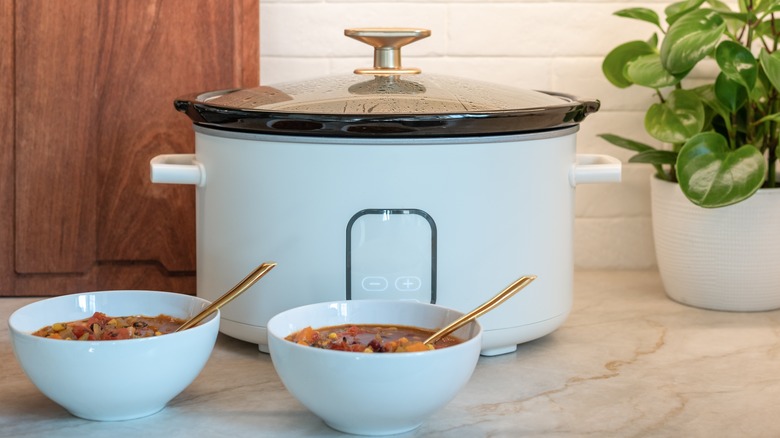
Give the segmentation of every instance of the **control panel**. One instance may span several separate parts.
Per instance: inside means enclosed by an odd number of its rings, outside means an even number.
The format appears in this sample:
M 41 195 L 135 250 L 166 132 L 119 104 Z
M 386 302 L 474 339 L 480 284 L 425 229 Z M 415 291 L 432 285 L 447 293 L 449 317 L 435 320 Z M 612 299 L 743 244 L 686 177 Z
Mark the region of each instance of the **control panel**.
M 431 216 L 419 209 L 366 209 L 355 214 L 348 223 L 346 236 L 347 242 L 347 299 L 410 299 L 425 302 L 436 303 L 436 226 Z

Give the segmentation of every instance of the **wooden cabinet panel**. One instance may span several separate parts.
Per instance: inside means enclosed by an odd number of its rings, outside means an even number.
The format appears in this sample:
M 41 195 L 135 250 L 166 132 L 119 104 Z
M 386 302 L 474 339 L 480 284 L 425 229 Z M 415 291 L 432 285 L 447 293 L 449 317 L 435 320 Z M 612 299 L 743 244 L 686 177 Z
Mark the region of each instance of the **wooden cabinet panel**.
M 0 164 L 0 291 L 8 293 L 13 290 L 7 286 L 12 286 L 14 277 L 13 254 L 14 227 L 13 222 L 14 186 L 14 114 L 15 116 L 13 61 L 14 49 L 14 7 L 12 0 L 0 0 L 0 103 Z
M 10 128 L 1 124 L 3 139 L 10 135 L 13 151 L 0 151 L 0 161 L 4 167 L 11 156 L 14 178 L 0 175 L 0 217 L 3 227 L 12 226 L 13 233 L 0 233 L 0 295 L 69 293 L 73 291 L 118 288 L 142 288 L 194 292 L 195 260 L 194 190 L 190 187 L 149 183 L 148 159 L 162 153 L 184 153 L 193 151 L 193 136 L 189 119 L 173 110 L 173 98 L 191 92 L 258 84 L 258 1 L 197 0 L 128 1 L 118 0 L 1 0 L 3 10 L 12 9 L 14 35 L 0 36 L 0 66 L 10 70 L 14 79 L 11 89 L 15 119 Z M 8 201 L 7 188 L 14 188 Z M 14 47 L 8 55 L 9 40 Z
M 96 217 L 90 206 L 96 205 L 97 182 L 93 162 L 98 150 L 94 135 L 98 122 L 98 113 L 89 109 L 96 86 L 100 47 L 98 43 L 89 41 L 98 36 L 98 12 L 96 7 L 79 7 L 80 0 L 55 1 L 26 0 L 16 3 L 15 100 L 16 113 L 15 170 L 15 240 L 16 272 L 23 274 L 50 273 L 86 273 L 94 259 Z

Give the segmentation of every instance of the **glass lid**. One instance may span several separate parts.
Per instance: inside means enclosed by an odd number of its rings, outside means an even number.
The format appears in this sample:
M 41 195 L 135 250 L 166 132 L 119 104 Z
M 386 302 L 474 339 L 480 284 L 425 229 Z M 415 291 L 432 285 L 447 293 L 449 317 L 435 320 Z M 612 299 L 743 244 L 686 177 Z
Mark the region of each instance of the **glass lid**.
M 374 67 L 356 69 L 353 74 L 322 78 L 299 82 L 243 89 L 223 90 L 185 96 L 175 100 L 175 107 L 189 116 L 196 124 L 220 129 L 275 134 L 351 137 L 409 137 L 487 135 L 522 133 L 564 128 L 579 123 L 589 114 L 598 110 L 599 102 L 595 100 L 579 99 L 569 95 L 529 90 L 448 76 L 423 74 L 419 69 L 401 66 L 401 46 L 431 35 L 427 29 L 346 29 L 345 35 L 374 46 Z

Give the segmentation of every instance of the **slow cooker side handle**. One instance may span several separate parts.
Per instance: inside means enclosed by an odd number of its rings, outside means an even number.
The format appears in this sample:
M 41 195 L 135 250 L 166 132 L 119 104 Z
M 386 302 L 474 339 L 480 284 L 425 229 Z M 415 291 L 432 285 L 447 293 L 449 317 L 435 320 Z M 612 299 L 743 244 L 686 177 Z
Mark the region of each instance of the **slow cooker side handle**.
M 601 183 L 620 182 L 622 166 L 620 160 L 611 156 L 598 154 L 577 154 L 576 161 L 571 167 L 569 173 L 569 182 L 572 187 L 576 187 L 577 184 L 590 183 Z
M 189 184 L 196 185 L 201 187 L 205 185 L 206 176 L 204 166 L 196 160 L 194 154 L 165 154 L 154 157 L 150 162 L 150 177 L 152 183 L 183 184 Z

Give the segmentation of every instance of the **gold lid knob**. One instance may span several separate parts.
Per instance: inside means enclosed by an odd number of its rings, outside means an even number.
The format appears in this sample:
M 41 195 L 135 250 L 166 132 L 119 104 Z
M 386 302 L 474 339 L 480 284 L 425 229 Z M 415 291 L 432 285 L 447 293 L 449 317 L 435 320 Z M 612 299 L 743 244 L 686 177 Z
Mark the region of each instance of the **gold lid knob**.
M 357 74 L 386 75 L 417 74 L 422 71 L 418 68 L 404 68 L 401 64 L 401 53 L 400 48 L 408 44 L 425 38 L 431 35 L 431 31 L 426 29 L 402 28 L 361 28 L 357 29 L 348 29 L 344 30 L 345 35 L 374 47 L 374 68 L 360 68 L 353 71 Z

